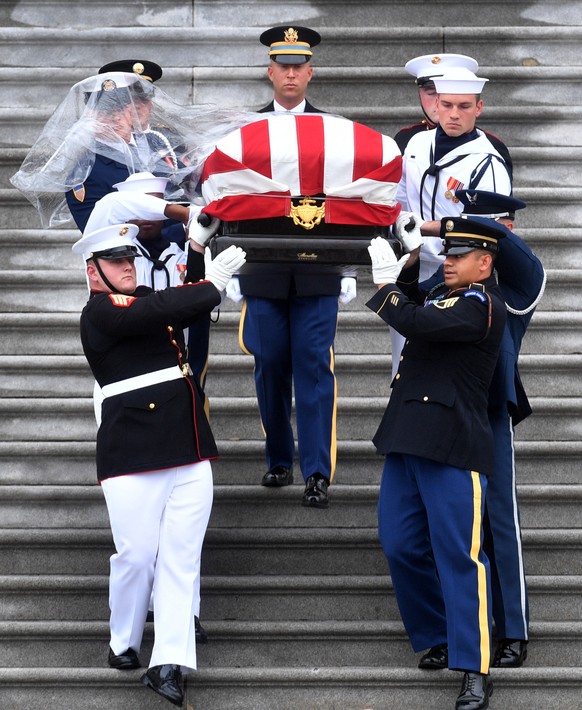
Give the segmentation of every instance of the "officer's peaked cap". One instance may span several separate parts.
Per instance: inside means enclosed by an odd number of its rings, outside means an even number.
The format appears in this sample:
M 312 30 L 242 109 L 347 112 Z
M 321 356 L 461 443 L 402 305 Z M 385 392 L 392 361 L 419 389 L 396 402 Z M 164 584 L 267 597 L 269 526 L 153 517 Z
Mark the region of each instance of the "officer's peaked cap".
M 506 235 L 502 230 L 481 221 L 455 216 L 457 217 L 446 217 L 441 220 L 440 236 L 443 241 L 443 248 L 440 255 L 455 255 L 464 254 L 477 249 L 484 250 L 496 255 L 498 248 L 498 241 Z
M 72 246 L 73 253 L 82 255 L 85 261 L 94 258 L 110 260 L 128 257 L 142 256 L 137 248 L 135 240 L 139 230 L 138 226 L 133 224 L 115 224 L 98 229 L 86 234 Z
M 148 60 L 138 59 L 128 59 L 124 60 L 119 60 L 108 63 L 99 69 L 98 74 L 102 74 L 108 72 L 121 72 L 134 73 L 142 78 L 152 82 L 159 80 L 162 76 L 163 72 L 162 68 L 154 62 Z
M 508 216 L 514 213 L 514 212 L 527 206 L 525 202 L 514 197 L 495 192 L 480 190 L 456 190 L 455 195 L 463 205 L 463 214 L 468 215 L 479 215 L 494 218 Z
M 317 31 L 309 28 L 297 25 L 285 25 L 271 28 L 263 32 L 260 36 L 260 42 L 269 47 L 269 58 L 281 64 L 300 64 L 308 62 L 313 56 L 312 48 L 320 43 L 321 37 Z

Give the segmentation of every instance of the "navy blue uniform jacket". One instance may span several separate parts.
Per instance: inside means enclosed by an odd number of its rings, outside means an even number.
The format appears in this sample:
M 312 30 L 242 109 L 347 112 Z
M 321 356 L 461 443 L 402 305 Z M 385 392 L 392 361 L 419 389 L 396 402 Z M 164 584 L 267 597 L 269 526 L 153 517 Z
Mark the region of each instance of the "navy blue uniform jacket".
M 460 468 L 490 475 L 493 471 L 493 439 L 487 415 L 488 390 L 495 367 L 506 318 L 505 305 L 494 277 L 490 277 L 482 282 L 452 292 L 443 286 L 423 307 L 424 293 L 417 290 L 414 301 L 392 283 L 385 286 L 365 304 L 406 338 L 398 372 L 392 383 L 392 390 L 389 402 L 373 442 L 381 454 L 398 453 L 411 454 Z

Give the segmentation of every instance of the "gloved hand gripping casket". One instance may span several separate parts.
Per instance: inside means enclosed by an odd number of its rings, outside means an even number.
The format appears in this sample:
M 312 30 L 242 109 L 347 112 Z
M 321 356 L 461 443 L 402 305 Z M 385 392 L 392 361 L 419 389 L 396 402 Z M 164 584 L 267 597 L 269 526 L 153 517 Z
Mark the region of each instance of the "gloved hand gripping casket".
M 387 237 L 398 253 L 401 245 L 390 237 L 390 227 L 399 215 L 400 205 L 396 201 L 396 189 L 401 176 L 402 158 L 394 140 L 368 127 L 337 116 L 325 114 L 274 114 L 240 128 L 220 140 L 205 162 L 202 174 L 202 192 L 205 202 L 200 219 L 216 217 L 222 220 L 221 227 L 209 245 L 215 254 L 233 244 L 242 247 L 247 254 L 247 262 L 315 263 L 320 264 L 369 264 L 368 246 L 372 237 Z

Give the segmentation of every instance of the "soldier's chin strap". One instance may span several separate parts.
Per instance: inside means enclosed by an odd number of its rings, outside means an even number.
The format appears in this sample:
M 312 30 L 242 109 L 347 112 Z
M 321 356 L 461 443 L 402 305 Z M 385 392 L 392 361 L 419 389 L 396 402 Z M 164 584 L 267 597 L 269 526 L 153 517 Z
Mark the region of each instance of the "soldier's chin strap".
M 94 258 L 93 261 L 98 272 L 105 285 L 114 293 L 118 293 L 118 289 L 115 288 L 107 278 L 104 273 L 99 263 L 99 258 Z

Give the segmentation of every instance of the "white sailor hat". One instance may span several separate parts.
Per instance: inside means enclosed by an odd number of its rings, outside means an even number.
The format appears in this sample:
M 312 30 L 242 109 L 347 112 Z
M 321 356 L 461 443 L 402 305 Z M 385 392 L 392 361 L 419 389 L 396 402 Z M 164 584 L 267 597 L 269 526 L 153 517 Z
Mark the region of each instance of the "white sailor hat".
M 95 258 L 112 260 L 127 257 L 142 256 L 137 248 L 135 240 L 139 230 L 137 225 L 124 223 L 107 226 L 86 234 L 72 246 L 73 253 L 82 255 L 85 261 Z
M 416 57 L 408 61 L 405 66 L 406 71 L 416 78 L 416 83 L 420 86 L 428 83 L 432 83 L 435 77 L 439 77 L 453 68 L 465 68 L 475 73 L 478 68 L 478 62 L 474 59 L 466 55 L 447 53 L 441 54 L 433 54 Z
M 442 77 L 435 77 L 434 82 L 437 93 L 442 94 L 480 94 L 484 86 L 489 79 L 478 77 L 471 71 L 465 68 L 452 68 L 445 73 Z
M 157 177 L 149 172 L 138 172 L 130 175 L 123 181 L 112 185 L 120 192 L 136 192 L 144 194 L 153 193 L 164 193 L 169 178 Z

